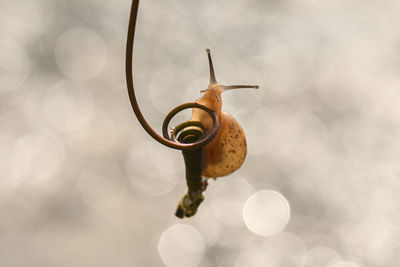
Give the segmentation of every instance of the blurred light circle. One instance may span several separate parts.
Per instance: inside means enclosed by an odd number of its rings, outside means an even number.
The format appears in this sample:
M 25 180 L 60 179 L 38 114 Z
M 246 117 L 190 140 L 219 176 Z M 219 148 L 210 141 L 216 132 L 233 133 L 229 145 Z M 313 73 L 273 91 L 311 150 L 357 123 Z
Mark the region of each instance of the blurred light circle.
M 1 38 L 0 41 L 0 93 L 10 91 L 18 88 L 24 83 L 30 72 L 31 64 L 29 57 L 25 49 L 22 45 L 15 41 L 11 39 L 7 39 Z
M 217 249 L 215 253 L 215 257 L 216 265 L 217 267 L 234 266 L 236 260 L 238 256 L 238 252 L 237 250 L 227 249 Z
M 215 182 L 209 181 L 209 185 L 207 189 L 207 197 L 209 201 L 211 209 L 219 221 L 227 225 L 235 226 L 239 226 L 243 224 L 242 210 L 245 203 L 248 197 L 254 192 L 254 188 L 245 180 L 241 178 L 225 177 L 219 179 Z
M 330 267 L 359 267 L 358 265 L 352 262 L 346 261 L 340 261 L 331 265 L 328 266 Z
M 101 109 L 95 109 L 93 118 L 88 124 L 81 128 L 75 131 L 68 131 L 68 140 L 70 145 L 77 151 L 85 155 L 91 156 L 95 155 L 111 153 L 113 152 L 117 143 L 117 134 L 118 134 L 115 121 L 113 117 L 106 111 Z
M 301 263 L 307 252 L 307 249 L 303 241 L 296 235 L 292 233 L 288 232 L 282 232 L 277 234 L 266 239 L 263 245 L 263 252 L 271 257 L 276 262 L 277 266 L 299 266 Z
M 9 191 L 13 191 L 12 190 L 18 181 L 11 176 L 10 170 L 10 166 L 12 162 L 12 157 L 15 144 L 19 139 L 15 136 L 15 132 L 13 131 L 9 133 L 2 131 L 0 134 L 0 201 Z M 6 120 L 0 120 L 0 124 L 8 129 L 12 128 L 11 127 L 11 123 Z
M 176 65 L 171 65 L 161 69 L 154 73 L 149 85 L 149 95 L 153 104 L 159 111 L 163 111 L 167 110 L 171 108 L 171 101 L 178 96 L 171 93 L 175 90 L 174 85 L 177 86 L 174 69 L 176 69 Z
M 246 225 L 242 222 L 243 223 L 239 226 L 221 225 L 220 230 L 219 238 L 217 241 L 218 244 L 224 247 L 235 249 L 248 247 L 250 245 L 254 242 L 256 236 L 247 230 Z
M 346 45 L 341 44 L 325 50 L 320 56 L 320 65 L 316 76 L 315 83 L 316 93 L 321 102 L 334 110 L 338 110 L 345 111 L 354 108 L 364 110 L 364 103 L 371 102 L 371 103 L 364 112 L 370 112 L 376 102 L 384 102 L 382 101 L 372 101 L 377 99 L 377 95 L 371 93 L 376 91 L 378 88 L 387 87 L 388 76 L 381 77 L 378 85 L 375 85 L 374 77 L 379 77 L 380 75 L 376 73 L 375 66 L 372 70 L 370 66 L 377 63 L 367 62 L 375 57 L 374 53 L 372 49 L 367 49 L 368 52 L 364 51 L 364 45 L 368 46 L 368 44 L 360 40 L 356 42 L 346 43 Z M 369 60 L 365 62 L 365 55 L 368 55 Z M 378 95 L 380 99 L 386 91 Z
M 194 223 L 196 227 L 202 234 L 204 238 L 207 245 L 211 247 L 215 245 L 218 239 L 220 238 L 221 226 L 220 222 L 217 219 L 206 202 L 204 202 L 199 209 L 196 214 L 196 219 Z
M 308 251 L 306 257 L 303 258 L 302 262 L 301 267 L 330 267 L 331 265 L 332 264 L 337 262 L 341 260 L 340 256 L 337 252 L 330 248 L 326 247 L 314 247 Z
M 29 90 L 24 91 L 23 100 L 23 108 L 24 114 L 29 123 L 35 130 L 49 134 L 54 134 L 55 130 L 63 131 L 67 132 L 80 130 L 85 126 L 90 123 L 94 115 L 95 103 L 91 92 L 89 88 L 80 83 L 69 81 L 59 81 L 59 78 L 51 75 L 38 76 L 30 80 L 29 85 Z
M 243 209 L 243 218 L 248 228 L 253 232 L 259 235 L 264 236 L 272 235 L 282 230 L 288 222 L 290 217 L 290 207 L 288 202 L 285 197 L 276 191 L 264 190 L 265 191 L 260 191 L 252 195 L 246 202 Z
M 202 259 L 205 251 L 205 245 L 204 240 L 202 236 L 198 230 L 192 226 L 184 224 L 175 224 L 170 227 L 163 232 L 160 238 L 158 246 L 159 253 L 164 263 L 169 267 L 194 267 L 198 265 Z
M 298 162 L 303 163 L 309 167 L 316 163 L 321 164 L 325 158 L 327 152 L 325 143 L 326 137 L 326 128 L 319 118 L 312 113 L 301 111 L 292 114 L 288 113 L 282 116 L 279 121 L 272 121 L 276 136 L 275 141 L 275 147 L 274 154 L 285 159 L 289 159 L 294 162 Z
M 155 72 L 152 76 L 149 86 L 149 95 L 152 102 L 157 110 L 164 113 L 170 111 L 174 106 L 184 102 L 188 102 L 188 100 L 184 98 L 188 91 L 187 84 L 191 81 L 190 78 L 194 78 L 193 73 L 189 71 L 187 67 L 181 67 L 178 65 L 168 65 L 155 70 Z M 198 88 L 198 92 L 202 88 Z
M 221 1 L 207 1 L 206 8 L 200 18 L 204 22 L 197 27 L 201 27 L 209 40 L 213 40 L 213 38 L 219 38 L 226 43 L 227 41 L 236 43 L 240 45 L 246 41 L 248 32 L 248 25 L 253 23 L 257 18 L 252 11 L 249 5 L 242 1 L 238 0 L 230 1 L 225 0 Z M 222 9 L 226 9 L 227 12 L 218 12 Z M 236 35 L 240 32 L 241 36 Z M 229 24 L 225 23 L 230 20 Z M 222 34 L 227 32 L 230 34 Z M 242 37 L 243 34 L 246 38 Z
M 60 82 L 47 89 L 43 101 L 43 114 L 46 118 L 48 122 L 58 129 L 64 131 L 78 130 L 89 123 L 94 113 L 94 100 L 89 90 L 78 83 L 72 82 Z
M 245 117 L 241 123 L 243 127 L 246 131 L 248 147 L 248 154 L 260 154 L 271 151 L 274 151 L 279 136 L 277 124 L 284 118 L 285 114 L 285 110 L 263 107 L 259 109 L 252 112 Z
M 2 136 L 0 136 L 0 180 L 0 192 L 2 192 L 7 189 L 8 185 L 8 179 L 5 178 L 8 177 L 9 177 L 9 154 L 3 153 L 2 149 L 3 149 L 1 142 L 4 140 Z
M 265 58 L 263 70 L 267 86 L 274 92 L 282 96 L 291 97 L 303 94 L 304 93 L 311 88 L 311 84 L 314 76 L 313 72 L 314 63 L 310 53 L 306 47 L 293 47 L 283 40 L 276 38 L 275 39 L 271 39 L 266 42 L 263 57 Z
M 154 196 L 166 194 L 174 188 L 179 179 L 184 179 L 184 164 L 180 154 L 175 151 L 165 147 L 161 147 L 158 143 L 152 141 L 135 144 L 130 150 L 125 163 L 125 168 L 131 184 L 143 193 L 147 195 Z
M 82 28 L 75 28 L 63 34 L 58 38 L 55 49 L 55 58 L 58 66 L 63 74 L 72 79 L 77 80 L 86 80 L 91 78 L 98 74 L 104 68 L 107 58 L 107 47 L 101 38 L 93 31 Z
M 88 166 L 81 173 L 78 182 L 78 187 L 81 197 L 88 206 L 98 210 L 108 210 L 117 207 L 122 201 L 126 195 L 127 187 L 126 178 L 121 169 L 115 163 L 109 162 L 95 162 Z
M 286 266 L 284 265 L 280 265 L 276 264 L 272 258 L 270 258 L 268 254 L 264 254 L 259 248 L 251 246 L 247 248 L 240 252 L 240 253 L 236 259 L 234 266 L 235 267 L 268 267 L 275 267 Z
M 21 1 L 5 0 L 0 1 L 0 32 L 5 35 L 10 36 L 21 41 L 21 42 L 28 43 L 36 40 L 33 39 L 44 33 L 49 27 L 54 20 L 54 1 L 50 0 L 23 0 Z
M 29 183 L 34 183 L 43 181 L 55 175 L 61 169 L 64 159 L 64 148 L 63 143 L 58 141 L 55 138 L 33 133 L 20 138 L 15 145 L 11 167 L 14 178 L 21 181 L 25 181 Z
M 59 80 L 59 77 L 54 76 L 45 74 L 34 77 L 29 81 L 29 90 L 23 91 L 22 102 L 23 110 L 25 119 L 33 129 L 43 133 L 50 134 L 54 133 L 54 128 L 48 121 L 44 113 L 43 104 L 43 100 L 46 93 L 48 89 L 53 87 Z

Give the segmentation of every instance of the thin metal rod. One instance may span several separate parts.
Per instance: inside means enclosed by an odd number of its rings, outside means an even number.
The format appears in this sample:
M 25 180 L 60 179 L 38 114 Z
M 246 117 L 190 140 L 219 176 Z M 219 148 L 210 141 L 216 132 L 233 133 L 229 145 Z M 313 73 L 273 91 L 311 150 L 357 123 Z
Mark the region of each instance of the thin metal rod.
M 133 75 L 132 65 L 133 57 L 133 52 L 134 40 L 137 17 L 138 12 L 139 0 L 133 0 L 132 2 L 129 21 L 126 49 L 126 67 L 125 65 L 127 87 L 131 105 L 136 116 L 142 126 L 147 132 L 151 136 L 157 141 L 162 144 L 171 148 L 182 150 L 191 150 L 199 148 L 210 142 L 214 138 L 219 126 L 218 124 L 218 120 L 215 113 L 204 106 L 200 106 L 196 103 L 188 103 L 180 106 L 174 109 L 175 115 L 177 110 L 182 110 L 189 107 L 195 108 L 200 108 L 207 111 L 213 119 L 215 131 L 200 140 L 200 141 L 188 144 L 183 144 L 174 142 L 165 138 L 164 138 L 155 131 L 152 128 L 147 122 L 142 114 L 138 105 L 134 90 Z M 213 113 L 208 112 L 209 111 Z

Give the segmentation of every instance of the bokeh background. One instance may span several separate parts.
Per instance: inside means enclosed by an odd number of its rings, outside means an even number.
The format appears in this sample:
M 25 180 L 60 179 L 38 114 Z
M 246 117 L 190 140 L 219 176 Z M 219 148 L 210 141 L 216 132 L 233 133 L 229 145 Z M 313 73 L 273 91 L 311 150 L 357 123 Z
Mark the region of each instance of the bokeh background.
M 137 95 L 143 113 L 154 128 L 160 130 L 164 114 L 179 104 L 197 99 L 208 84 L 208 66 L 205 48 L 211 48 L 218 81 L 224 84 L 260 84 L 260 90 L 229 91 L 223 95 L 224 110 L 232 114 L 245 129 L 248 140 L 248 156 L 241 169 L 228 177 L 209 182 L 204 201 L 195 217 L 182 221 L 173 215 L 178 201 L 186 191 L 183 160 L 180 152 L 163 147 L 147 136 L 133 115 L 126 90 L 124 70 L 124 53 L 130 0 L 65 0 L 0 0 L 0 266 L 63 267 L 134 267 L 143 266 L 196 267 L 252 266 L 285 267 L 400 267 L 400 107 L 400 2 L 396 0 L 302 0 L 222 0 L 218 1 L 144 0 L 140 4 L 135 47 L 134 70 Z

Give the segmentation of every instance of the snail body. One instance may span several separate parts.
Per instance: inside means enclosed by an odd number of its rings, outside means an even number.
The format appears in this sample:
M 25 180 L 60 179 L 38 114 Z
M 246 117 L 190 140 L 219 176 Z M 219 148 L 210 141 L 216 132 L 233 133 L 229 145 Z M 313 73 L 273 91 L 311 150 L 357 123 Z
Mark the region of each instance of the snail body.
M 225 91 L 240 88 L 253 88 L 258 89 L 258 86 L 239 85 L 227 86 L 219 84 L 216 80 L 209 48 L 207 51 L 210 69 L 210 82 L 208 88 L 201 91 L 204 95 L 199 99 L 196 102 L 207 107 L 217 113 L 220 126 L 217 134 L 213 140 L 202 149 L 202 160 L 201 164 L 202 176 L 208 178 L 215 178 L 225 176 L 230 174 L 241 167 L 245 159 L 247 151 L 246 137 L 244 131 L 238 122 L 228 113 L 222 111 L 222 99 L 221 94 Z M 191 121 L 197 121 L 204 125 L 207 130 L 211 130 L 212 124 L 212 120 L 203 110 L 197 109 L 193 109 L 192 114 Z

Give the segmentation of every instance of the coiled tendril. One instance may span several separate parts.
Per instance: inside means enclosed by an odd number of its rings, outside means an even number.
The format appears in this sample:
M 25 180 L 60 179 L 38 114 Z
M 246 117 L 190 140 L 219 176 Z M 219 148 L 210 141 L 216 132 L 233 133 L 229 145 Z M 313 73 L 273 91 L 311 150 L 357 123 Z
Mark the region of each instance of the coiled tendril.
M 134 40 L 137 17 L 138 12 L 139 0 L 132 0 L 129 22 L 126 49 L 126 81 L 131 105 L 136 116 L 142 126 L 147 132 L 151 136 L 160 143 L 168 147 L 184 151 L 189 150 L 197 150 L 209 143 L 216 135 L 218 131 L 219 125 L 218 119 L 216 113 L 212 110 L 204 106 L 197 103 L 186 103 L 174 108 L 173 110 L 169 112 L 164 120 L 162 128 L 163 136 L 165 137 L 160 136 L 147 122 L 141 112 L 136 99 L 134 88 L 132 66 Z M 212 119 L 213 125 L 211 131 L 207 132 L 203 126 L 199 122 L 188 121 L 175 127 L 171 134 L 169 132 L 168 127 L 171 120 L 175 115 L 181 111 L 190 108 L 198 108 L 207 112 Z M 195 126 L 197 130 L 187 132 L 179 138 L 179 133 L 183 133 L 184 128 L 192 127 Z

